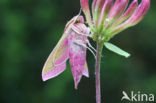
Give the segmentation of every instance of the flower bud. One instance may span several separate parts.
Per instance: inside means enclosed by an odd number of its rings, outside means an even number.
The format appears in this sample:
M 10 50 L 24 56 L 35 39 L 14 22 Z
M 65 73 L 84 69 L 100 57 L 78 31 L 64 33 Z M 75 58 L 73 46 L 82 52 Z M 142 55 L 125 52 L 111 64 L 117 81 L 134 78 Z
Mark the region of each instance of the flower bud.
M 138 7 L 136 9 L 130 18 L 123 23 L 114 28 L 114 30 L 110 33 L 113 35 L 114 35 L 122 31 L 127 28 L 135 25 L 141 21 L 147 12 L 150 6 L 150 0 L 142 0 L 142 1 Z
M 112 9 L 111 10 L 109 15 L 108 18 L 111 22 L 110 23 L 110 24 L 114 22 L 113 21 L 117 20 L 122 14 L 126 8 L 128 4 L 129 0 L 116 0 L 116 1 Z
M 106 0 L 94 0 L 92 4 L 92 8 L 93 18 L 94 24 L 97 26 L 100 15 L 101 12 L 104 4 Z
M 89 7 L 88 0 L 80 0 L 81 6 L 82 9 L 86 17 L 87 21 L 88 22 L 91 27 L 92 25 L 92 21 L 90 12 Z
M 133 1 L 123 15 L 119 18 L 115 24 L 116 25 L 120 24 L 121 23 L 130 17 L 134 12 L 138 4 L 138 0 L 133 0 Z
M 101 12 L 99 20 L 99 25 L 103 24 L 104 21 L 108 15 L 109 12 L 113 4 L 113 0 L 106 0 L 101 11 Z
M 127 21 L 128 22 L 129 22 L 133 25 L 138 24 L 136 23 L 140 23 L 138 22 L 141 21 L 147 12 L 149 8 L 150 4 L 150 0 L 142 0 L 142 1 L 133 14 Z
M 129 0 L 115 0 L 115 2 L 113 5 L 114 0 L 93 0 L 92 7 L 93 21 L 91 21 L 91 18 L 88 4 L 88 0 L 81 0 L 81 4 L 83 9 L 85 13 L 87 18 L 89 18 L 88 23 L 91 29 L 92 34 L 91 36 L 95 41 L 99 42 L 103 41 L 103 42 L 107 41 L 111 38 L 116 34 L 122 31 L 127 28 L 135 25 L 141 21 L 147 12 L 149 8 L 150 4 L 150 0 L 142 0 L 138 7 L 138 0 L 133 0 L 129 6 L 130 7 L 127 7 L 129 2 Z M 104 39 L 99 39 L 99 38 L 103 38 Z
M 96 0 L 95 9 L 94 8 L 95 12 L 99 12 L 100 13 L 104 4 L 105 0 Z

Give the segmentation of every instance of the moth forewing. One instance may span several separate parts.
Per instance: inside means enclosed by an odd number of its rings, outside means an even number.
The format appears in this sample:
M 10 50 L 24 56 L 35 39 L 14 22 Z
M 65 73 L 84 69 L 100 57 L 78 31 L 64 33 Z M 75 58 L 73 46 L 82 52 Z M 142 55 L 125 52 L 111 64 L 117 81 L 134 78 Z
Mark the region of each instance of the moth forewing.
M 60 63 L 65 61 L 69 58 L 68 51 L 68 45 L 64 44 L 66 43 L 64 42 L 67 37 L 65 34 L 58 43 L 54 49 L 49 56 L 47 60 L 44 65 L 42 73 L 42 77 L 44 81 L 51 78 L 56 76 L 58 75 L 65 70 L 66 66 L 65 67 L 65 63 L 60 65 L 56 67 L 55 65 L 60 64 Z
M 78 15 L 76 16 L 68 22 L 66 26 L 63 34 L 61 38 L 55 47 L 53 51 L 52 51 L 44 65 L 42 73 L 42 78 L 44 82 L 46 80 L 52 78 L 58 75 L 65 70 L 66 66 L 66 60 L 70 58 L 71 63 L 78 64 L 79 66 L 74 67 L 75 69 L 77 68 L 81 68 L 81 74 L 78 75 L 80 76 L 78 80 L 78 78 L 75 79 L 77 79 L 75 83 L 76 83 L 77 85 L 80 80 L 82 75 L 86 75 L 84 76 L 89 77 L 88 69 L 86 61 L 86 49 L 87 37 L 89 33 L 89 29 L 84 25 L 82 21 L 83 21 L 83 17 L 82 17 Z M 74 45 L 76 46 L 71 49 L 74 49 L 77 45 L 78 49 L 78 52 L 80 52 L 80 54 L 77 54 L 74 50 L 73 54 L 78 56 L 78 57 L 80 61 L 79 61 L 72 59 L 71 58 L 73 58 L 68 55 L 71 53 L 69 48 L 71 47 L 72 43 L 76 43 L 77 40 L 78 44 Z M 72 29 L 77 25 L 74 24 L 78 24 L 76 20 L 78 20 L 78 17 L 80 21 L 84 28 L 83 28 L 80 30 L 76 31 L 76 29 Z M 72 31 L 75 32 L 76 35 L 72 35 Z M 70 36 L 74 37 L 71 39 L 73 40 L 69 40 Z M 72 66 L 71 64 L 71 68 L 73 68 L 74 65 Z M 86 47 L 82 46 L 82 45 L 86 45 L 84 46 Z M 78 73 L 79 69 L 77 72 Z M 77 77 L 78 77 L 78 76 L 74 76 Z M 81 45 L 79 44 L 83 44 Z M 83 55 L 85 56 L 82 56 Z

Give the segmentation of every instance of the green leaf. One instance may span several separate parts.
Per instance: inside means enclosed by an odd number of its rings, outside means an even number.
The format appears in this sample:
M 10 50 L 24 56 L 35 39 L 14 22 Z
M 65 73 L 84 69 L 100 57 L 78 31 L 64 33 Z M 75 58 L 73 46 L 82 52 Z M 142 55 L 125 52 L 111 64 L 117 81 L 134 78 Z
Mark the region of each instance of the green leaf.
M 121 49 L 113 44 L 107 42 L 103 44 L 105 45 L 105 47 L 111 51 L 112 51 L 118 54 L 127 58 L 131 55 L 130 54 Z

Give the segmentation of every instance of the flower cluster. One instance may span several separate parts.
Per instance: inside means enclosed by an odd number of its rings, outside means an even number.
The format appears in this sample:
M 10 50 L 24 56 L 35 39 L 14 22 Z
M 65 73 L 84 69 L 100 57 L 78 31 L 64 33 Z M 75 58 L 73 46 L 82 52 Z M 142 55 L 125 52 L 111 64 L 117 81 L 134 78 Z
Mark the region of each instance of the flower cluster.
M 88 0 L 80 0 L 81 2 L 81 6 L 86 18 L 89 27 L 86 26 L 83 18 L 80 14 L 74 17 L 68 22 L 66 26 L 63 34 L 61 38 L 58 43 L 49 56 L 43 68 L 42 75 L 42 77 L 43 81 L 47 80 L 51 78 L 55 77 L 61 73 L 66 69 L 66 62 L 69 58 L 72 72 L 75 84 L 75 88 L 77 88 L 80 81 L 83 75 L 87 77 L 89 77 L 88 69 L 86 59 L 86 50 L 88 49 L 94 54 L 93 50 L 97 53 L 95 57 L 96 59 L 96 75 L 97 99 L 98 103 L 100 103 L 100 82 L 99 75 L 100 61 L 102 49 L 103 44 L 106 48 L 122 56 L 125 56 L 126 58 L 130 56 L 130 54 L 124 51 L 112 44 L 107 42 L 108 41 L 115 35 L 120 32 L 127 28 L 135 25 L 141 21 L 147 12 L 149 8 L 150 4 L 150 0 L 144 0 L 139 4 L 138 5 L 138 0 L 132 0 L 132 1 L 129 6 L 129 0 L 116 0 L 114 3 L 114 0 L 93 0 L 92 7 L 92 14 L 89 8 Z M 91 45 L 87 37 L 90 36 L 90 29 L 91 31 L 91 38 L 97 42 L 97 52 Z
M 115 35 L 127 28 L 135 25 L 141 21 L 147 12 L 149 8 L 150 4 L 150 0 L 142 0 L 140 4 L 138 4 L 138 0 L 133 0 L 129 5 L 129 0 L 116 0 L 114 3 L 114 0 L 93 0 L 92 5 L 92 17 L 89 7 L 88 0 L 81 0 L 81 6 L 85 14 L 88 24 L 92 31 L 92 37 L 95 41 L 100 42 L 105 42 L 109 40 Z

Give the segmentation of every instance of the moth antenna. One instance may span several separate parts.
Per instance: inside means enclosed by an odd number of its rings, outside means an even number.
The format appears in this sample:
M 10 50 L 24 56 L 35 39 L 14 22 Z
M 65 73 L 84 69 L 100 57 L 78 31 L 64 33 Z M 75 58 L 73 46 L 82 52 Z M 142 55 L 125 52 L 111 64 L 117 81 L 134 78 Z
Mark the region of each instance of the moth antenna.
M 79 17 L 82 11 L 82 8 L 80 8 L 78 16 L 79 14 Z
M 80 8 L 80 10 L 78 14 L 79 15 L 76 15 L 73 19 L 74 24 L 80 15 L 82 11 L 82 8 Z

